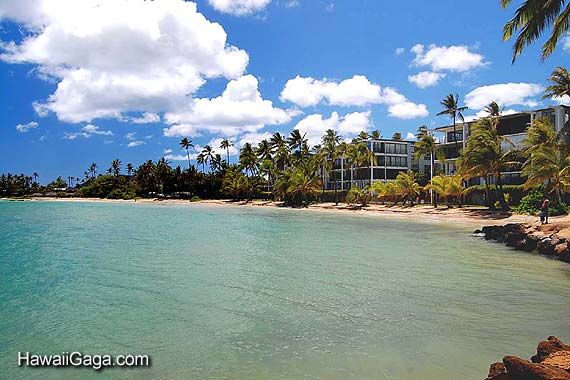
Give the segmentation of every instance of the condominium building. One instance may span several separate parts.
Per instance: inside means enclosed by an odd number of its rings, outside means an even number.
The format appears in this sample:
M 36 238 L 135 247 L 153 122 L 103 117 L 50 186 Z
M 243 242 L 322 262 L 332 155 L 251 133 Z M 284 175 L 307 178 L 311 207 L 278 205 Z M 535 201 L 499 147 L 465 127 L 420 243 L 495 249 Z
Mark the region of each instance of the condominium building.
M 354 186 L 362 188 L 374 182 L 381 181 L 393 181 L 401 170 L 405 172 L 414 169 L 418 170 L 421 165 L 422 172 L 427 161 L 429 171 L 429 161 L 421 160 L 421 164 L 413 160 L 414 154 L 414 143 L 409 141 L 401 141 L 385 139 L 375 139 L 371 138 L 364 141 L 369 149 L 373 152 L 376 158 L 376 162 L 372 162 L 361 165 L 352 165 L 351 160 L 345 157 L 339 159 L 335 161 L 331 172 L 326 174 L 325 179 L 327 189 L 335 189 L 335 185 L 338 190 L 347 190 Z
M 561 132 L 562 137 L 566 143 L 570 143 L 570 106 L 562 105 L 528 111 L 523 111 L 499 117 L 499 122 L 497 128 L 500 135 L 506 137 L 510 143 L 505 143 L 505 148 L 521 147 L 523 141 L 527 135 L 527 128 L 532 124 L 535 119 L 545 117 L 550 118 L 554 127 L 557 132 Z M 460 152 L 466 145 L 472 125 L 478 120 L 474 120 L 463 123 L 457 123 L 455 128 L 451 125 L 436 128 L 435 131 L 443 134 L 440 145 L 444 152 L 445 157 L 445 161 L 443 165 L 443 171 L 447 174 L 454 174 L 457 169 L 457 161 Z M 509 172 L 503 172 L 504 182 L 508 184 L 522 184 L 524 180 L 521 176 L 520 171 L 513 171 Z

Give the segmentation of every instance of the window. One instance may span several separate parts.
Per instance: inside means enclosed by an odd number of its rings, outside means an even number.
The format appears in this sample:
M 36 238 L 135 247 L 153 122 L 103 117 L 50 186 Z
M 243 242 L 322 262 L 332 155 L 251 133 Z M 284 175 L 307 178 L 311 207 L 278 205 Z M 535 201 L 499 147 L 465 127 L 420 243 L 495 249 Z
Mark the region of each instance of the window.
M 454 131 L 450 132 L 447 132 L 447 142 L 451 142 L 462 141 L 463 139 L 463 132 L 461 131 L 452 132 Z
M 385 145 L 386 153 L 391 154 L 407 154 L 407 144 L 386 143 Z

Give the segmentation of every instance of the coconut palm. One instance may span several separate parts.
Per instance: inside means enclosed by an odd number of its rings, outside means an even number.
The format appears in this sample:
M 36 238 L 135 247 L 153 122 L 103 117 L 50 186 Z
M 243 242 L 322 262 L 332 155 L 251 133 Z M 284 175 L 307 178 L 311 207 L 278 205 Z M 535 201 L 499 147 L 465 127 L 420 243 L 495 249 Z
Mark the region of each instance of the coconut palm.
M 94 162 L 89 166 L 89 168 L 88 170 L 91 175 L 92 178 L 94 178 L 96 174 L 98 165 Z
M 570 16 L 570 3 L 565 6 L 566 0 L 525 0 L 522 4 L 515 12 L 514 17 L 505 24 L 503 30 L 503 38 L 505 41 L 510 39 L 514 34 L 518 32 L 513 48 L 513 64 L 524 48 L 540 38 L 547 28 L 552 27 L 552 31 L 549 37 L 543 45 L 541 51 L 541 60 L 545 60 L 555 49 L 559 40 L 568 32 Z M 501 6 L 505 8 L 509 6 L 512 0 L 501 0 Z
M 37 182 L 37 177 L 38 179 L 39 175 L 37 172 L 33 172 L 32 177 L 33 175 L 34 181 L 35 182 Z
M 301 196 L 303 206 L 307 207 L 310 199 L 318 192 L 321 186 L 321 182 L 318 176 L 315 164 L 311 159 L 310 161 L 302 164 L 299 167 L 295 168 L 289 179 L 289 186 L 288 190 L 292 197 Z
M 394 183 L 396 188 L 401 196 L 403 197 L 403 206 L 409 201 L 412 207 L 414 204 L 414 200 L 420 195 L 421 187 L 418 182 L 416 173 L 412 171 L 408 172 L 399 172 Z
M 274 154 L 274 158 L 276 163 L 276 167 L 280 170 L 284 170 L 286 165 L 289 163 L 289 147 L 285 139 L 279 132 L 275 132 L 272 136 L 269 141 L 273 150 Z
M 196 160 L 197 164 L 202 165 L 202 173 L 205 173 L 205 156 L 202 151 L 197 155 Z
M 528 189 L 542 184 L 548 181 L 549 192 L 555 192 L 559 204 L 562 203 L 562 193 L 570 188 L 570 156 L 567 147 L 557 146 L 545 146 L 534 151 L 530 157 L 523 165 L 521 174 L 527 177 L 524 187 Z
M 376 193 L 379 199 L 385 202 L 390 201 L 396 203 L 399 191 L 394 182 L 374 182 L 370 188 L 374 192 Z
M 351 187 L 354 187 L 353 181 L 354 173 L 353 175 L 354 169 L 358 166 L 362 166 L 367 165 L 371 166 L 377 164 L 377 159 L 375 154 L 368 147 L 364 141 L 359 143 L 350 145 L 347 152 L 347 156 L 351 163 Z M 372 184 L 372 175 L 370 179 L 370 184 Z
M 359 141 L 365 141 L 369 139 L 370 137 L 366 131 L 361 131 L 357 137 L 356 139 Z
M 493 101 L 486 106 L 485 106 L 484 110 L 488 115 L 490 117 L 500 117 L 504 109 L 504 107 L 502 108 L 499 106 L 497 102 Z
M 528 128 L 526 137 L 523 141 L 524 151 L 529 154 L 547 147 L 552 147 L 556 145 L 559 137 L 553 126 L 550 118 L 545 117 L 535 119 L 531 126 Z
M 299 159 L 301 163 L 303 162 L 304 150 L 307 150 L 307 144 L 306 133 L 302 135 L 298 129 L 294 129 L 291 133 L 289 137 L 287 138 L 287 142 L 292 152 L 296 149 L 299 156 Z
M 259 168 L 259 163 L 255 152 L 250 143 L 245 143 L 240 151 L 240 155 L 239 158 L 241 167 L 244 169 L 248 180 L 249 187 L 248 194 L 248 201 L 251 201 L 252 189 L 251 177 L 253 177 Z
M 132 164 L 130 163 L 128 163 L 127 166 L 127 173 L 129 177 L 132 175 L 134 169 Z
M 470 178 L 484 176 L 486 180 L 491 174 L 495 179 L 495 188 L 499 202 L 503 210 L 507 211 L 510 209 L 504 197 L 502 176 L 501 171 L 507 168 L 515 167 L 520 164 L 517 160 L 513 159 L 513 151 L 503 149 L 503 144 L 506 143 L 512 145 L 509 140 L 498 134 L 497 128 L 498 118 L 483 118 L 473 125 L 470 136 L 467 142 L 466 148 L 462 150 L 459 161 L 460 172 L 464 174 L 464 177 Z
M 327 157 L 329 172 L 332 172 L 333 167 L 334 163 L 340 156 L 339 144 L 342 142 L 342 137 L 338 135 L 336 131 L 332 129 L 328 129 L 325 134 L 322 138 L 322 154 L 323 158 Z M 334 184 L 335 204 L 338 205 L 338 196 L 336 182 Z M 323 185 L 323 191 L 324 189 L 324 183 Z
M 233 142 L 230 140 L 226 138 L 225 138 L 221 141 L 220 145 L 220 149 L 225 149 L 227 154 L 227 160 L 228 166 L 230 162 L 229 157 L 229 151 L 230 147 L 233 147 Z
M 564 96 L 570 96 L 570 75 L 566 68 L 559 66 L 554 70 L 553 70 L 549 79 L 548 79 L 552 84 L 547 87 L 545 91 L 545 95 L 541 98 L 544 99 L 555 97 L 560 98 Z
M 191 166 L 190 161 L 189 149 L 194 147 L 192 141 L 185 137 L 185 138 L 182 139 L 179 144 L 183 150 L 184 148 L 187 152 L 188 166 L 189 171 Z
M 370 136 L 371 137 L 374 139 L 379 139 L 381 138 L 381 134 L 379 130 L 376 130 L 372 131 L 372 132 Z
M 434 191 L 443 198 L 448 207 L 450 207 L 449 200 L 452 197 L 456 197 L 457 200 L 460 206 L 461 204 L 461 196 L 464 192 L 463 181 L 460 175 L 456 174 L 451 176 L 443 175 L 439 175 L 434 177 L 429 184 L 425 186 L 425 190 L 432 190 Z
M 423 157 L 430 155 L 430 163 L 431 167 L 430 174 L 430 182 L 432 178 L 432 174 L 435 170 L 435 159 L 444 160 L 444 155 L 443 151 L 439 145 L 434 137 L 425 125 L 423 125 L 418 128 L 418 133 L 416 134 L 417 140 L 415 144 L 415 159 L 418 160 Z M 434 207 L 437 207 L 437 197 L 432 195 L 432 203 Z
M 403 139 L 402 134 L 399 132 L 395 132 L 392 137 L 392 140 L 398 141 L 402 141 Z
M 205 145 L 201 152 L 203 154 L 204 158 L 204 163 L 206 164 L 210 163 L 210 168 L 211 166 L 212 160 L 214 156 L 213 150 L 211 146 L 209 145 Z
M 121 168 L 121 162 L 119 159 L 115 159 L 114 161 L 113 159 L 111 166 L 112 172 L 115 177 L 119 177 Z
M 459 118 L 464 123 L 464 119 L 463 112 L 469 108 L 467 107 L 458 107 L 458 94 L 449 94 L 441 101 L 441 105 L 445 108 L 440 112 L 436 116 L 447 115 L 452 119 L 453 123 L 453 128 L 455 144 L 456 150 L 458 146 L 457 136 L 456 125 L 456 119 Z

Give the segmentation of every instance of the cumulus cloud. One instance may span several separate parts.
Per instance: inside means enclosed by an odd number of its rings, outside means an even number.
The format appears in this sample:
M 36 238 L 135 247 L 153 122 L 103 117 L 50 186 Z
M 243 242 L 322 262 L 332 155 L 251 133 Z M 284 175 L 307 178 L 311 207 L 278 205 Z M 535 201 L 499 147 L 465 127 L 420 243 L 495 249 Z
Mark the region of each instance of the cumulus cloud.
M 132 148 L 130 147 L 135 147 L 140 146 L 145 144 L 145 142 L 140 140 L 136 140 L 138 141 L 133 141 L 129 143 L 128 143 L 127 147 Z
M 483 56 L 479 54 L 471 52 L 468 47 L 463 45 L 453 46 L 445 46 L 429 45 L 427 49 L 421 44 L 417 44 L 411 48 L 411 52 L 416 55 L 413 64 L 420 67 L 425 66 L 431 67 L 432 71 L 440 71 L 445 70 L 463 72 L 470 70 L 474 68 L 484 66 L 486 63 Z
M 465 114 L 464 119 L 466 122 L 470 122 L 484 117 L 488 117 L 489 115 L 487 111 L 483 109 L 480 109 L 476 114 L 472 115 L 466 115 Z M 504 116 L 517 113 L 517 112 L 519 112 L 514 109 L 506 109 L 502 111 L 501 110 L 501 115 Z
M 252 75 L 246 75 L 228 83 L 225 90 L 221 96 L 212 99 L 206 98 L 193 99 L 185 112 L 167 113 L 164 120 L 171 126 L 163 131 L 166 136 L 197 136 L 204 132 L 216 133 L 228 136 L 234 136 L 241 133 L 250 132 L 256 132 L 266 125 L 276 125 L 289 122 L 293 116 L 298 115 L 298 111 L 280 109 L 274 107 L 271 101 L 262 99 L 258 89 L 258 80 Z
M 70 140 L 74 140 L 79 137 L 89 138 L 95 135 L 108 136 L 112 136 L 113 132 L 109 130 L 103 130 L 99 129 L 99 127 L 92 124 L 88 124 L 83 127 L 80 132 L 65 132 L 64 138 Z
M 416 136 L 415 134 L 411 132 L 407 132 L 405 140 L 409 140 L 414 141 L 416 140 Z
M 227 13 L 239 16 L 249 15 L 260 11 L 264 9 L 270 2 L 270 0 L 208 0 L 209 4 L 217 10 L 224 13 Z M 290 3 L 295 3 L 293 2 L 287 2 Z
M 405 51 L 405 49 L 401 47 L 399 47 L 395 49 L 394 54 L 397 56 L 402 55 Z
M 423 104 L 416 104 L 411 102 L 403 95 L 393 88 L 387 87 L 383 88 L 379 85 L 370 82 L 365 76 L 356 75 L 351 78 L 338 82 L 332 81 L 325 78 L 320 80 L 309 77 L 297 77 L 288 81 L 282 91 L 280 99 L 284 101 L 289 101 L 301 107 L 314 106 L 322 102 L 332 105 L 345 106 L 362 106 L 374 104 L 384 104 L 389 106 L 388 111 L 390 116 L 407 119 L 418 117 L 423 117 L 428 115 L 427 107 Z M 405 109 L 411 113 L 404 113 Z
M 563 46 L 563 50 L 567 52 L 570 52 L 570 33 L 567 33 L 563 39 L 562 38 Z
M 570 97 L 569 95 L 565 95 L 561 97 L 552 97 L 552 100 L 560 104 L 566 105 L 570 105 Z
M 465 98 L 465 103 L 469 108 L 478 110 L 483 108 L 493 101 L 497 102 L 500 106 L 521 105 L 529 107 L 534 107 L 538 105 L 538 101 L 535 98 L 543 92 L 543 88 L 540 84 L 526 83 L 506 83 L 504 84 L 497 84 L 478 87 L 467 94 Z
M 408 76 L 408 81 L 414 84 L 420 88 L 425 88 L 436 85 L 439 81 L 447 75 L 442 73 L 427 71 L 422 71 L 417 74 Z
M 33 121 L 25 124 L 20 124 L 16 125 L 16 130 L 21 133 L 26 133 L 32 129 L 37 128 L 39 124 L 37 122 Z
M 160 122 L 161 119 L 159 115 L 155 113 L 148 112 L 144 112 L 140 117 L 133 117 L 129 119 L 130 122 L 136 124 L 142 124 L 155 123 Z
M 24 63 L 36 65 L 40 78 L 55 80 L 58 88 L 44 101 L 35 102 L 34 107 L 41 117 L 52 111 L 62 121 L 77 123 L 98 118 L 122 118 L 126 112 L 156 113 L 176 109 L 187 103 L 187 95 L 195 92 L 208 78 L 223 77 L 228 79 L 239 78 L 244 72 L 249 60 L 246 52 L 227 44 L 227 35 L 220 24 L 211 22 L 198 12 L 195 3 L 181 0 L 148 1 L 140 0 L 116 0 L 112 1 L 92 0 L 27 0 L 19 2 L 0 1 L 0 17 L 11 19 L 32 31 L 20 42 L 2 42 L 0 58 L 8 63 Z
M 361 131 L 368 131 L 372 125 L 370 118 L 372 112 L 369 111 L 365 112 L 356 112 L 347 114 L 343 116 L 339 116 L 338 112 L 333 112 L 330 117 L 325 120 L 321 114 L 312 114 L 299 121 L 294 128 L 298 130 L 301 134 L 305 134 L 309 144 L 312 146 L 320 143 L 322 137 L 328 129 L 336 130 L 341 136 L 348 138 L 356 135 Z

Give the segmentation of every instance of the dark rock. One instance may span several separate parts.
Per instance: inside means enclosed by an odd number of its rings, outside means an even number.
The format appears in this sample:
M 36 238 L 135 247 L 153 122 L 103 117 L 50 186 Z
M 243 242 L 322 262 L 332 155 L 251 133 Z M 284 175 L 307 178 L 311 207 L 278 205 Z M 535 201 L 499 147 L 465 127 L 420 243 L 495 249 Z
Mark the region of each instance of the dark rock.
M 477 229 L 472 233 L 475 234 L 479 234 L 483 233 L 483 231 L 479 229 Z
M 566 241 L 562 241 L 564 242 L 557 244 L 554 248 L 554 254 L 557 256 L 559 256 L 564 252 L 568 250 L 568 245 Z
M 524 245 L 524 241 L 526 237 L 526 235 L 520 232 L 508 232 L 504 235 L 503 239 L 507 246 L 512 247 L 521 247 Z
M 529 252 L 531 252 L 537 249 L 537 243 L 541 240 L 537 237 L 532 235 L 528 235 L 525 239 L 524 244 L 520 249 Z
M 570 351 L 570 346 L 564 344 L 564 343 L 554 336 L 549 336 L 546 341 L 542 341 L 538 344 L 537 349 L 537 355 L 532 356 L 531 360 L 535 363 L 539 363 L 543 361 L 547 356 L 555 352 L 562 351 Z
M 505 366 L 502 362 L 495 362 L 497 363 L 492 363 L 490 367 L 488 377 L 484 380 L 509 380 L 508 374 L 507 374 Z
M 481 231 L 485 234 L 485 239 L 488 240 L 499 240 L 500 237 L 502 237 L 504 228 L 503 226 L 484 226 Z
M 548 237 L 542 239 L 537 243 L 537 247 L 538 253 L 545 255 L 554 255 L 555 253 L 555 246 L 559 243 L 558 239 L 555 239 Z
M 570 373 L 570 351 L 559 351 L 553 353 L 549 355 L 543 360 L 542 364 L 549 365 L 562 369 Z
M 570 263 L 570 251 L 566 250 L 568 251 L 563 252 L 558 256 L 559 260 L 564 261 L 562 262 Z

